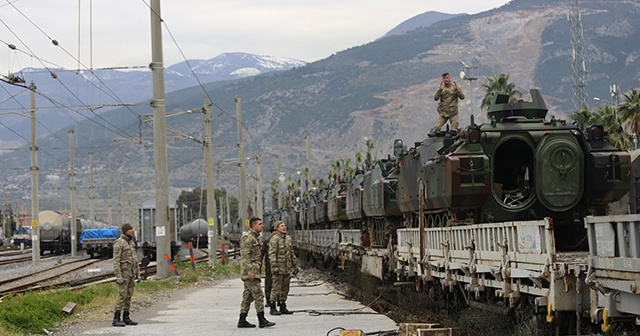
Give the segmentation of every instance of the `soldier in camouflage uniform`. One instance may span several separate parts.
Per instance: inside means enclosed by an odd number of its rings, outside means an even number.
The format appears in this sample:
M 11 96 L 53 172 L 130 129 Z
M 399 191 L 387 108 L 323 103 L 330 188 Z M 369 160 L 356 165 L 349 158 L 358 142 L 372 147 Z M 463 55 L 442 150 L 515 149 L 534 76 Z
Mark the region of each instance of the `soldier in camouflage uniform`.
M 262 250 L 262 259 L 264 260 L 265 272 L 265 295 L 266 303 L 265 307 L 270 307 L 270 298 L 272 285 L 273 283 L 272 278 L 271 265 L 268 252 L 269 250 L 269 242 L 271 238 L 276 232 L 276 228 L 274 225 L 271 229 L 271 233 L 268 238 L 263 241 Z
M 286 308 L 286 302 L 289 290 L 291 276 L 297 274 L 298 269 L 296 258 L 294 254 L 292 238 L 286 234 L 287 230 L 285 222 L 277 221 L 274 225 L 276 228 L 277 233 L 271 237 L 269 244 L 269 256 L 271 263 L 271 271 L 273 275 L 273 287 L 271 293 L 270 304 L 270 315 L 293 314 Z M 276 308 L 276 302 L 279 302 L 280 312 Z
M 451 81 L 449 73 L 443 73 L 441 84 L 434 97 L 434 101 L 439 101 L 437 109 L 438 115 L 433 131 L 434 132 L 440 131 L 443 125 L 450 119 L 451 128 L 457 130 L 459 125 L 458 118 L 458 99 L 464 99 L 465 97 L 460 87 L 458 87 L 456 83 Z
M 246 319 L 252 300 L 256 308 L 260 328 L 274 326 L 276 323 L 269 322 L 264 316 L 263 295 L 260 283 L 261 263 L 261 246 L 258 238 L 263 228 L 263 224 L 261 219 L 253 216 L 250 220 L 250 230 L 244 233 L 240 240 L 241 260 L 241 279 L 244 283 L 244 288 L 240 312 L 240 317 L 237 326 L 239 328 L 254 328 L 255 324 L 248 323 Z
M 122 227 L 122 234 L 113 246 L 113 266 L 114 272 L 118 286 L 118 299 L 115 308 L 114 318 L 112 324 L 113 326 L 122 327 L 126 325 L 137 325 L 138 323 L 131 320 L 129 311 L 131 299 L 134 290 L 135 280 L 139 278 L 140 271 L 136 253 L 136 245 L 134 241 L 134 230 L 132 224 L 126 223 Z M 122 320 L 121 319 L 121 311 L 123 311 Z

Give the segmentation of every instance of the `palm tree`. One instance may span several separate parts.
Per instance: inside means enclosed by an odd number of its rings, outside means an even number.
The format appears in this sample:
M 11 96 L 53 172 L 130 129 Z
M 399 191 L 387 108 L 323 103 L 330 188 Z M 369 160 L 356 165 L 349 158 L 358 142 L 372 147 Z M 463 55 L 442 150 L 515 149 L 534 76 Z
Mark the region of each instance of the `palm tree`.
M 366 139 L 365 137 L 365 144 L 367 148 L 366 156 L 365 161 L 366 170 L 367 170 L 371 169 L 373 161 L 371 150 L 374 148 L 375 143 L 373 139 Z
M 635 134 L 637 139 L 640 135 L 640 93 L 636 89 L 632 89 L 625 93 L 624 92 L 625 102 L 621 104 L 618 108 L 620 117 L 620 122 L 624 125 L 626 129 Z
M 515 102 L 518 98 L 522 96 L 521 92 L 515 89 L 515 84 L 509 81 L 509 74 L 498 74 L 488 77 L 485 82 L 482 86 L 487 92 L 484 97 L 481 104 L 481 109 L 488 109 L 493 101 L 495 95 L 499 93 L 509 95 L 509 102 Z
M 615 108 L 609 105 L 603 105 L 605 106 L 598 107 L 595 112 L 588 121 L 589 124 L 602 125 L 607 133 L 609 134 L 608 142 L 613 146 L 619 149 L 628 150 L 632 148 L 633 140 L 630 134 L 624 132 L 620 120 L 616 114 Z
M 585 126 L 591 124 L 591 121 L 593 117 L 593 115 L 586 104 L 583 104 L 581 109 L 579 110 L 574 110 L 570 118 L 578 123 L 579 127 L 584 130 Z
M 622 131 L 622 127 L 613 107 L 609 105 L 603 105 L 605 106 L 598 107 L 590 120 L 589 119 L 590 124 L 602 125 L 609 134 L 614 133 L 619 133 Z

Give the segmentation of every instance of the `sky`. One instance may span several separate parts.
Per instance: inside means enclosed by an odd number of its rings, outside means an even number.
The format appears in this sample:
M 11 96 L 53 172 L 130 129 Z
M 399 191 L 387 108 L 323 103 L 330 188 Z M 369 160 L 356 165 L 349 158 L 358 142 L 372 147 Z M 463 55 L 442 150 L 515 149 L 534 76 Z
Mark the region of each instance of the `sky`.
M 201 0 L 166 0 L 160 2 L 163 21 L 163 59 L 165 67 L 190 59 L 209 59 L 226 52 L 240 52 L 290 58 L 310 62 L 325 58 L 337 52 L 373 41 L 406 20 L 428 11 L 437 11 L 452 14 L 463 13 L 474 14 L 504 5 L 509 0 L 466 0 L 446 1 L 424 0 Z M 7 51 L 0 53 L 0 74 L 6 75 L 28 67 L 61 67 L 69 69 L 147 66 L 151 60 L 150 13 L 150 0 L 0 0 L 0 46 Z M 8 44 L 15 45 L 15 50 L 9 49 Z M 58 46 L 53 45 L 52 40 L 57 40 Z

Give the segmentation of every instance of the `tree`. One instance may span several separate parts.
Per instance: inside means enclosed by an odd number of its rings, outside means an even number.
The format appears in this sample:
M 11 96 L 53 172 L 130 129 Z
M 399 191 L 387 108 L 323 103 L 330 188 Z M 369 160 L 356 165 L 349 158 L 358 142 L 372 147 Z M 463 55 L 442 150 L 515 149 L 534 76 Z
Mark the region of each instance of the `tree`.
M 586 104 L 583 104 L 581 109 L 579 110 L 574 110 L 570 118 L 578 123 L 580 129 L 584 130 L 586 126 L 591 124 L 591 120 L 593 119 L 593 115 Z
M 364 166 L 365 164 L 365 170 L 369 170 L 373 166 L 373 162 L 374 160 L 372 156 L 372 149 L 374 148 L 375 142 L 373 139 L 365 139 L 365 145 L 367 149 L 366 155 L 365 157 L 365 161 Z
M 574 111 L 571 117 L 572 119 L 579 122 L 582 129 L 587 126 L 592 125 L 602 125 L 609 136 L 608 141 L 611 145 L 619 149 L 627 150 L 632 148 L 633 144 L 633 140 L 630 134 L 625 133 L 621 125 L 620 120 L 616 114 L 615 108 L 609 105 L 605 105 L 597 108 L 593 113 L 583 104 L 582 110 Z
M 621 123 L 625 125 L 625 129 L 629 130 L 631 132 L 636 135 L 637 139 L 640 135 L 640 94 L 637 90 L 633 89 L 625 93 L 624 92 L 625 102 L 621 104 L 618 108 Z
M 193 211 L 193 218 L 189 218 L 189 220 L 198 219 L 196 218 L 207 219 L 206 207 L 207 201 L 207 190 L 197 187 L 190 191 L 183 190 L 176 202 L 177 208 L 180 209 L 184 203 L 192 213 Z M 232 217 L 236 216 L 238 209 L 238 198 L 231 196 L 229 196 L 230 213 Z M 216 199 L 223 198 L 228 194 L 225 188 L 221 189 L 215 189 L 215 195 Z M 187 218 L 182 218 L 183 211 L 177 211 L 178 218 L 182 225 L 187 224 Z M 236 218 L 229 218 L 229 222 L 234 222 Z M 219 212 L 222 209 L 218 209 Z
M 515 89 L 515 84 L 509 81 L 509 74 L 497 74 L 487 78 L 485 82 L 482 86 L 486 91 L 486 93 L 482 101 L 481 105 L 481 109 L 488 109 L 493 101 L 496 94 L 505 94 L 509 95 L 509 102 L 514 102 L 522 96 L 521 92 Z

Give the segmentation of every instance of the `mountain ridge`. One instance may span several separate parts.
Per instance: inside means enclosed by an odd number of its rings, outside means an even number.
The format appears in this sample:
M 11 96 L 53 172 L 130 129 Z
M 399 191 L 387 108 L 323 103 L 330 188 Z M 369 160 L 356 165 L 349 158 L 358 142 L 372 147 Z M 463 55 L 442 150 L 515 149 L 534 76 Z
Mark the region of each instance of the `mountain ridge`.
M 530 88 L 540 88 L 553 116 L 561 119 L 569 116 L 572 108 L 571 55 L 570 28 L 565 16 L 571 8 L 562 0 L 514 0 L 504 6 L 482 13 L 455 17 L 335 53 L 331 57 L 285 71 L 204 84 L 200 87 L 184 88 L 167 95 L 167 112 L 184 111 L 202 105 L 205 98 L 211 97 L 215 104 L 213 108 L 214 160 L 220 163 L 216 185 L 237 193 L 237 140 L 234 98 L 239 94 L 242 101 L 246 157 L 262 152 L 264 185 L 277 177 L 275 155 L 279 156 L 282 168 L 293 181 L 300 177 L 295 173 L 305 166 L 304 136 L 310 135 L 312 159 L 312 175 L 314 179 L 325 178 L 332 161 L 350 158 L 353 166 L 355 151 L 364 152 L 364 138 L 375 139 L 374 156 L 383 157 L 390 153 L 394 139 L 401 138 L 409 146 L 424 139 L 436 116 L 433 96 L 442 72 L 456 73 L 462 69 L 461 60 L 478 67 L 470 74 L 481 79 L 475 82 L 454 78 L 468 96 L 460 105 L 460 125 L 467 125 L 472 114 L 477 122 L 486 121 L 486 115 L 479 107 L 483 92 L 480 85 L 485 77 L 498 73 L 509 73 L 520 92 L 528 92 Z M 640 40 L 640 25 L 633 20 L 640 11 L 640 5 L 635 2 L 593 0 L 582 2 L 586 49 L 589 62 L 589 97 L 606 96 L 609 85 L 615 82 L 625 91 L 636 86 L 640 75 L 640 48 L 634 41 Z M 102 169 L 116 167 L 120 185 L 136 185 L 136 197 L 143 198 L 153 193 L 153 153 L 147 139 L 152 138 L 152 129 L 133 118 L 131 111 L 120 109 L 102 115 L 138 141 L 109 146 L 113 135 L 86 122 L 81 123 L 78 132 L 92 138 L 79 153 L 84 159 L 78 166 L 86 167 L 85 153 L 91 149 L 102 154 L 96 160 Z M 175 195 L 180 189 L 200 186 L 202 179 L 202 150 L 185 141 L 170 142 L 168 150 L 171 192 Z M 171 126 L 196 137 L 202 135 L 202 121 L 193 115 L 182 115 L 170 119 Z M 43 166 L 64 176 L 64 166 L 45 156 Z M 149 113 L 148 106 L 138 106 L 131 109 L 138 114 Z M 252 163 L 247 170 L 252 173 L 256 165 Z M 28 181 L 28 171 L 20 179 Z M 99 183 L 106 185 L 103 176 Z

